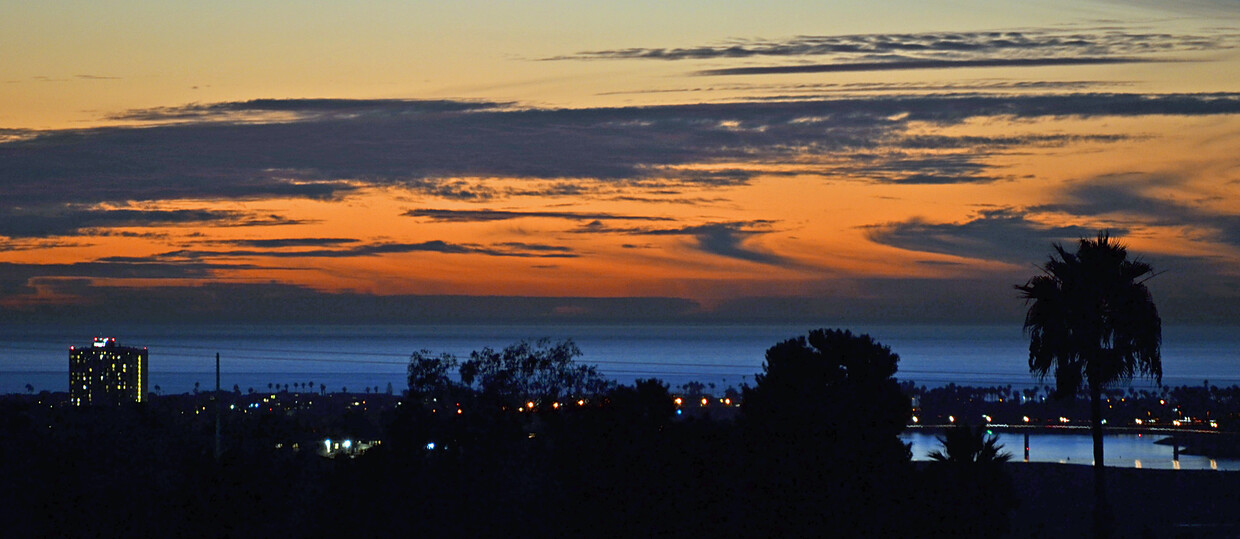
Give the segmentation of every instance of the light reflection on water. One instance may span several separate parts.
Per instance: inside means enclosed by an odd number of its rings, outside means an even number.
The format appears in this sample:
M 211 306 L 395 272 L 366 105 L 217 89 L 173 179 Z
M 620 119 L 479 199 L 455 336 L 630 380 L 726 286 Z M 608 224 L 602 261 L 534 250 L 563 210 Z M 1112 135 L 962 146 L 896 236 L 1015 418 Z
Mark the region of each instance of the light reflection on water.
M 1104 438 L 1104 453 L 1106 466 L 1127 468 L 1240 471 L 1240 459 L 1211 458 L 1205 456 L 1180 454 L 1178 462 L 1174 458 L 1173 446 L 1154 443 L 1167 437 L 1160 434 L 1106 434 Z M 1093 463 L 1092 437 L 1088 434 L 1029 433 L 1029 461 L 1089 465 Z M 913 460 L 929 460 L 927 453 L 942 449 L 937 437 L 941 434 L 928 431 L 904 432 L 900 437 L 907 443 L 912 442 Z M 1012 462 L 1023 461 L 1024 433 L 996 432 L 1004 451 L 1012 453 Z

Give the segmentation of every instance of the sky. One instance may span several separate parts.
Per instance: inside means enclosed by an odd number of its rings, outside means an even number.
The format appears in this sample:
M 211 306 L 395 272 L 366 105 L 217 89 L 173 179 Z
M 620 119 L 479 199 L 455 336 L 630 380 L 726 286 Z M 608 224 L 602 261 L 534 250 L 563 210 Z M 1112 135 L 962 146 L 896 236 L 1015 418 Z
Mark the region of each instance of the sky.
M 0 4 L 0 319 L 6 322 L 243 321 L 359 323 L 606 322 L 1019 323 L 1025 307 L 1014 287 L 1034 276 L 1053 248 L 1108 229 L 1160 273 L 1148 283 L 1167 324 L 1234 324 L 1240 314 L 1240 76 L 1240 2 L 1064 1 L 1037 2 L 559 1 L 84 2 L 51 0 Z

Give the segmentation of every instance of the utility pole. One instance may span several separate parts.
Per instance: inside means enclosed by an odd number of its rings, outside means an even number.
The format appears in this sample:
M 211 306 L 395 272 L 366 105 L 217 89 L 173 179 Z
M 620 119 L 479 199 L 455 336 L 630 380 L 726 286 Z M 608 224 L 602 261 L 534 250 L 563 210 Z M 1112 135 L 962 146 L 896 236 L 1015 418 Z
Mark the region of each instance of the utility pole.
M 214 457 L 218 464 L 222 456 L 221 439 L 221 406 L 220 397 L 221 393 L 220 372 L 220 355 L 217 351 L 215 361 L 216 385 L 214 400 L 215 398 L 215 440 Z

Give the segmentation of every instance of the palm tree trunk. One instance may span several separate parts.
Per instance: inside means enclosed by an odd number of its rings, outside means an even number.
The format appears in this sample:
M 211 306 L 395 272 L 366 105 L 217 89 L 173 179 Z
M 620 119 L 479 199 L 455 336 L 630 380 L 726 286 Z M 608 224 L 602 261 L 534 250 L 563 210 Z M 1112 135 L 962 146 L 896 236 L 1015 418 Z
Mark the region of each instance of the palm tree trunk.
M 1111 516 L 1106 491 L 1103 442 L 1103 433 L 1101 405 L 1101 387 L 1091 381 L 1090 385 L 1091 401 L 1091 430 L 1093 441 L 1095 506 L 1094 511 L 1094 537 L 1101 539 L 1110 538 Z

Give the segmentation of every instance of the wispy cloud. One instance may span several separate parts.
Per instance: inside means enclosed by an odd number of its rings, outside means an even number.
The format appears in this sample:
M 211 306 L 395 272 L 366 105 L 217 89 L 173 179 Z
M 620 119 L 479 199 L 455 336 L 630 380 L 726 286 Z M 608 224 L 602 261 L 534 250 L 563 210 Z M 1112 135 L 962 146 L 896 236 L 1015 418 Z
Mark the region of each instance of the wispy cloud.
M 687 236 L 695 239 L 695 246 L 700 252 L 746 261 L 774 265 L 786 265 L 792 262 L 787 258 L 765 250 L 746 245 L 746 241 L 753 237 L 772 232 L 774 222 L 769 220 L 757 220 L 709 223 L 669 228 L 639 227 L 611 227 L 598 220 L 579 226 L 574 232 L 584 234 L 615 234 L 635 236 Z
M 506 257 L 539 258 L 573 258 L 577 256 L 569 247 L 509 242 L 490 245 L 452 243 L 439 240 L 412 243 L 386 242 L 360 245 L 337 249 L 319 249 L 297 250 L 250 249 L 216 250 L 185 249 L 162 253 L 149 258 L 156 260 L 211 260 L 245 258 L 350 258 L 421 252 L 447 254 L 467 254 Z M 100 260 L 104 262 L 135 262 L 142 259 L 127 257 L 109 257 Z
M 220 240 L 206 240 L 201 243 L 234 245 L 238 246 L 277 249 L 281 248 L 330 246 L 348 243 L 355 243 L 360 240 L 348 238 L 275 238 L 271 239 L 242 239 Z
M 483 101 L 439 100 L 408 100 L 390 99 L 378 100 L 356 99 L 258 99 L 242 102 L 227 102 L 132 110 L 111 116 L 110 119 L 147 122 L 212 121 L 260 121 L 266 119 L 272 121 L 305 121 L 350 118 L 356 118 L 360 116 L 422 115 L 496 109 L 507 107 L 511 104 Z
M 1029 264 L 1043 259 L 1050 250 L 1051 245 L 1089 236 L 1097 231 L 1088 228 L 1075 226 L 1052 226 L 1029 220 L 1026 212 L 1010 208 L 983 210 L 970 221 L 951 223 L 933 223 L 920 218 L 865 226 L 866 237 L 877 243 L 912 251 L 942 254 L 967 258 L 999 261 L 1016 264 Z M 1116 230 L 1116 234 L 1123 234 L 1124 230 Z
M 211 278 L 219 272 L 257 268 L 249 264 L 226 264 L 196 261 L 165 261 L 143 259 L 139 260 L 94 261 L 65 264 L 43 264 L 0 262 L 0 301 L 5 296 L 29 294 L 33 283 L 41 279 L 79 278 L 86 279 L 196 279 Z
M 904 70 L 1013 67 L 1122 64 L 1131 63 L 1142 63 L 1155 61 L 1148 59 L 1121 57 L 1084 57 L 1082 58 L 1030 58 L 938 60 L 934 59 L 916 60 L 900 60 L 876 62 L 862 62 L 741 67 L 701 70 L 694 73 L 703 76 L 757 75 L 772 74 L 823 73 Z
M 660 220 L 670 220 L 672 218 L 652 216 L 622 215 L 606 213 L 590 212 L 550 211 L 520 211 L 483 209 L 477 210 L 418 209 L 405 211 L 404 216 L 425 218 L 440 222 L 481 222 L 498 221 L 523 218 L 551 218 L 571 220 L 641 220 L 645 221 Z
M 1002 55 L 1105 56 L 1208 50 L 1236 46 L 1236 33 L 1204 34 L 1200 35 L 1136 32 L 1113 28 L 1074 30 L 1035 29 L 1002 31 L 955 32 L 798 36 L 782 40 L 751 40 L 737 39 L 714 45 L 678 48 L 634 48 L 587 51 L 547 58 L 543 60 L 599 60 L 644 59 L 667 61 L 764 57 L 834 56 L 864 58 L 883 56 L 978 55 Z
M 1059 193 L 1060 202 L 1030 207 L 1031 211 L 1064 213 L 1075 216 L 1092 217 L 1104 217 L 1113 222 L 1126 223 L 1131 226 L 1190 227 L 1201 233 L 1204 239 L 1220 241 L 1240 248 L 1240 214 L 1226 213 L 1184 200 L 1153 194 L 1158 188 L 1175 187 L 1182 183 L 1181 179 L 1166 175 L 1135 173 L 1126 173 L 1088 179 L 1071 185 Z
M 75 234 L 89 228 L 171 226 L 210 223 L 214 226 L 260 226 L 294 224 L 298 222 L 278 215 L 267 215 L 236 211 L 196 209 L 106 209 L 79 207 L 7 208 L 0 207 L 0 236 L 17 237 L 45 237 Z
M 910 94 L 925 92 L 981 92 L 994 93 L 1008 91 L 1081 91 L 1093 89 L 1129 86 L 1132 82 L 1091 80 L 1061 81 L 1006 80 L 998 79 L 975 79 L 932 83 L 920 82 L 854 82 L 778 83 L 746 83 L 703 85 L 637 90 L 624 90 L 601 92 L 596 95 L 637 95 L 644 94 L 742 92 L 750 94 L 757 92 L 777 93 L 766 97 L 809 98 L 841 94 L 901 93 Z

